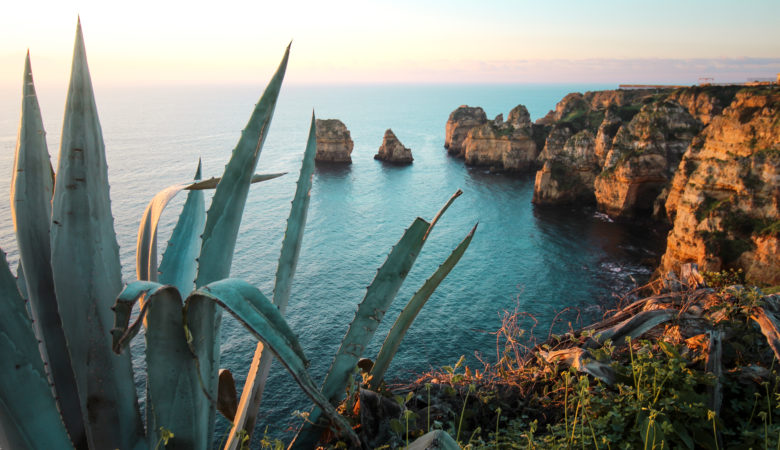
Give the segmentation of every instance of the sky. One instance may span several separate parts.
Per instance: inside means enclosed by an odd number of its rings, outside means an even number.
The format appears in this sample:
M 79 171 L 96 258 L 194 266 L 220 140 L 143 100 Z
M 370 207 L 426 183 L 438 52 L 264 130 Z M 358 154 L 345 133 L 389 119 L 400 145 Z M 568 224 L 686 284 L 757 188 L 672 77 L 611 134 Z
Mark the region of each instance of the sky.
M 25 53 L 29 48 L 37 86 L 66 86 L 77 18 L 81 17 L 91 73 L 102 85 L 219 84 L 264 84 L 277 65 L 288 42 L 294 41 L 285 83 L 299 84 L 356 83 L 656 83 L 695 84 L 704 76 L 717 82 L 744 81 L 749 78 L 776 78 L 780 68 L 780 0 L 702 1 L 499 0 L 287 1 L 190 0 L 185 2 L 160 0 L 38 1 L 8 0 L 0 8 L 0 87 L 20 87 Z

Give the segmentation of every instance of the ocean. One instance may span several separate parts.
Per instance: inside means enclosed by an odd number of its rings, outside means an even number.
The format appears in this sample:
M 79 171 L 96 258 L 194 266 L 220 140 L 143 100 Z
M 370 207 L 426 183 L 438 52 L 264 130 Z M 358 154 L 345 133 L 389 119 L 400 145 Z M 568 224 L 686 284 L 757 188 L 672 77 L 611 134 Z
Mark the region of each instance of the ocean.
M 522 103 L 536 121 L 569 92 L 615 88 L 607 85 L 367 85 L 297 86 L 284 86 L 256 172 L 289 172 L 286 176 L 251 187 L 230 275 L 251 282 L 270 297 L 284 229 L 313 110 L 318 118 L 338 118 L 348 126 L 355 144 L 350 166 L 320 166 L 315 171 L 306 231 L 286 317 L 302 342 L 314 380 L 322 380 L 368 286 L 391 248 L 417 215 L 430 220 L 458 188 L 464 192 L 439 222 L 364 356 L 373 358 L 403 305 L 478 221 L 479 227 L 466 255 L 429 300 L 408 333 L 387 375 L 389 380 L 410 380 L 422 371 L 454 363 L 463 354 L 471 367 L 481 368 L 480 360 L 496 361 L 496 334 L 503 312 L 527 312 L 525 324 L 539 340 L 547 337 L 555 317 L 563 311 L 552 328 L 560 331 L 596 320 L 615 302 L 615 295 L 647 280 L 663 246 L 664 234 L 649 227 L 616 223 L 588 206 L 541 208 L 531 204 L 534 174 L 514 176 L 494 174 L 483 168 L 469 168 L 443 148 L 446 118 L 459 105 L 481 106 L 491 118 Z M 124 280 L 135 280 L 134 258 L 137 227 L 144 207 L 154 194 L 169 185 L 191 179 L 202 157 L 204 177 L 219 176 L 264 86 L 196 86 L 104 88 L 97 82 L 95 90 L 106 145 L 112 201 Z M 292 412 L 311 406 L 279 364 L 272 370 L 262 408 L 261 428 L 268 423 L 277 435 L 290 440 L 283 430 L 298 423 Z M 0 174 L 0 196 L 8 199 L 20 106 L 21 82 L 18 91 L 0 91 Z M 227 314 L 223 323 L 222 362 L 233 372 L 240 390 L 255 347 L 254 339 Z M 65 92 L 38 89 L 52 162 L 56 168 Z M 404 145 L 412 149 L 414 164 L 403 167 L 388 165 L 372 159 L 389 127 Z M 0 202 L 0 246 L 7 252 L 13 271 L 18 258 L 8 201 Z M 161 253 L 185 198 L 184 193 L 167 208 L 160 231 Z M 132 348 L 139 392 L 143 396 L 143 339 L 138 337 Z

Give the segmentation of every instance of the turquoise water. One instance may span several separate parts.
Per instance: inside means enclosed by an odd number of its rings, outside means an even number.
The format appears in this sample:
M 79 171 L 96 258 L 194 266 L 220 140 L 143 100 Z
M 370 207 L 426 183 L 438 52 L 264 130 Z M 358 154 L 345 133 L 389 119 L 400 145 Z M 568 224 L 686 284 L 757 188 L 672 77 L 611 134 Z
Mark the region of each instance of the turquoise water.
M 406 380 L 422 370 L 452 363 L 465 354 L 470 365 L 479 366 L 475 351 L 488 361 L 495 360 L 496 336 L 502 311 L 523 310 L 537 319 L 536 337 L 546 338 L 553 316 L 569 307 L 558 327 L 594 320 L 613 302 L 612 292 L 624 290 L 649 277 L 648 259 L 657 258 L 662 237 L 650 228 L 614 224 L 588 207 L 542 208 L 532 206 L 533 174 L 513 178 L 463 166 L 462 161 L 449 157 L 443 147 L 445 124 L 450 112 L 461 104 L 481 105 L 491 117 L 524 103 L 535 121 L 568 92 L 608 88 L 612 86 L 543 85 L 467 86 L 388 85 L 384 86 L 288 86 L 283 89 L 257 172 L 291 172 L 286 176 L 251 188 L 234 259 L 232 276 L 248 280 L 270 296 L 282 237 L 313 107 L 320 118 L 339 118 L 350 128 L 355 143 L 352 166 L 316 168 L 306 231 L 287 316 L 312 362 L 311 373 L 321 381 L 366 289 L 391 247 L 417 215 L 430 219 L 457 188 L 464 191 L 435 229 L 365 356 L 373 357 L 401 307 L 477 221 L 480 227 L 466 255 L 429 301 L 408 334 L 387 377 Z M 134 280 L 135 233 L 145 204 L 162 187 L 192 178 L 199 157 L 203 158 L 204 176 L 219 176 L 262 87 L 170 87 L 103 89 L 97 84 L 96 95 L 106 144 L 113 209 L 125 280 Z M 296 420 L 289 413 L 309 407 L 287 374 L 278 366 L 272 372 L 264 403 L 264 421 L 278 429 Z M 0 172 L 10 175 L 0 181 L 0 195 L 7 199 L 18 121 L 19 93 L 0 93 Z M 227 316 L 223 328 L 223 363 L 242 384 L 254 350 L 254 340 Z M 56 160 L 65 92 L 39 91 L 50 150 Z M 411 148 L 416 161 L 407 167 L 388 166 L 373 159 L 386 128 L 392 128 L 404 145 Z M 4 201 L 0 210 L 0 244 L 15 267 L 16 251 L 8 206 Z M 184 196 L 172 204 L 163 220 L 161 247 L 166 242 Z M 134 349 L 136 364 L 143 367 L 142 339 L 137 339 Z

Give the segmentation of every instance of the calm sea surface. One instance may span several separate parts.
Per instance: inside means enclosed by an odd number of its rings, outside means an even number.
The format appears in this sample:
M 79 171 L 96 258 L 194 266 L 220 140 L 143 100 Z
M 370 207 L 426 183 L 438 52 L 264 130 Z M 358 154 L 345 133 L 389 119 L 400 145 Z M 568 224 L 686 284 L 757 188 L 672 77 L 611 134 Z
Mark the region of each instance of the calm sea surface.
M 445 126 L 449 113 L 459 105 L 483 106 L 489 118 L 524 103 L 535 121 L 568 92 L 613 88 L 609 86 L 560 85 L 442 86 L 386 85 L 378 86 L 288 86 L 283 89 L 257 172 L 290 172 L 287 176 L 251 187 L 233 262 L 232 276 L 248 280 L 270 296 L 286 221 L 313 108 L 319 118 L 339 118 L 349 127 L 355 143 L 352 166 L 319 168 L 315 171 L 307 226 L 287 317 L 312 362 L 311 373 L 321 381 L 367 287 L 392 246 L 417 216 L 430 220 L 458 187 L 464 191 L 436 228 L 365 355 L 373 358 L 402 306 L 477 222 L 480 226 L 466 255 L 429 301 L 410 330 L 387 377 L 407 380 L 420 371 L 452 363 L 465 354 L 470 365 L 478 367 L 475 351 L 489 361 L 495 360 L 496 335 L 502 311 L 520 310 L 537 318 L 536 337 L 545 338 L 555 315 L 565 308 L 574 308 L 559 326 L 579 318 L 587 324 L 614 302 L 612 295 L 648 278 L 651 269 L 645 261 L 658 256 L 660 235 L 646 228 L 617 224 L 587 208 L 540 208 L 532 206 L 533 175 L 510 177 L 472 168 L 448 156 L 443 147 Z M 96 94 L 107 151 L 112 203 L 125 281 L 134 280 L 134 254 L 137 226 L 146 203 L 165 186 L 190 179 L 201 156 L 205 177 L 219 176 L 263 86 L 100 89 L 97 85 Z M 264 401 L 263 420 L 277 430 L 295 422 L 290 412 L 310 407 L 280 365 L 273 369 Z M 18 91 L 0 91 L 0 174 L 0 197 L 8 199 L 20 104 L 21 84 Z M 223 363 L 242 385 L 256 342 L 227 315 L 223 327 Z M 38 90 L 51 154 L 56 168 L 65 92 Z M 407 167 L 388 166 L 373 159 L 387 127 L 411 150 L 416 161 Z M 7 199 L 0 207 L 0 244 L 15 269 L 17 256 Z M 184 194 L 169 207 L 163 220 L 160 244 L 163 248 L 184 199 Z M 135 339 L 135 365 L 143 367 L 142 338 Z M 137 382 L 143 384 L 142 370 L 137 371 Z

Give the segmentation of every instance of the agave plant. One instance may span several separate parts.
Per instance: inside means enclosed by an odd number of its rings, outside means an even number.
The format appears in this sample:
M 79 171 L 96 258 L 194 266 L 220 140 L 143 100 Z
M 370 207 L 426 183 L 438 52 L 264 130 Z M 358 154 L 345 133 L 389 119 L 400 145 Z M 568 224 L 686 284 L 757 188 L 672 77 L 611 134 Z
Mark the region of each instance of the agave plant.
M 20 259 L 18 280 L 14 278 L 6 264 L 0 264 L 0 411 L 0 445 L 4 448 L 189 448 L 211 448 L 217 407 L 234 423 L 227 447 L 237 446 L 237 436 L 250 434 L 272 355 L 279 359 L 315 405 L 312 423 L 303 427 L 294 444 L 300 447 L 316 442 L 323 427 L 331 427 L 354 445 L 361 445 L 356 434 L 335 408 L 359 358 L 397 292 L 439 216 L 429 223 L 418 217 L 390 253 L 363 300 L 321 389 L 317 388 L 306 369 L 308 362 L 295 335 L 282 317 L 289 295 L 304 230 L 315 155 L 314 114 L 283 242 L 272 302 L 253 286 L 229 276 L 238 231 L 250 184 L 280 176 L 254 174 L 283 80 L 289 54 L 289 47 L 242 133 L 221 178 L 202 181 L 200 163 L 194 181 L 174 185 L 155 195 L 144 213 L 138 235 L 136 260 L 138 280 L 122 287 L 118 249 L 110 206 L 105 151 L 79 22 L 77 29 L 56 180 L 50 162 L 28 54 L 25 65 L 22 112 L 11 197 Z M 222 310 L 232 313 L 260 342 L 238 407 L 230 402 L 232 375 L 220 371 L 219 332 Z M 372 387 L 376 387 L 416 313 L 469 246 L 474 229 L 411 300 L 388 335 L 372 372 Z M 134 384 L 128 342 L 146 326 L 146 416 L 142 421 Z M 157 261 L 157 226 L 167 202 L 184 189 L 190 191 L 158 268 Z M 210 208 L 205 212 L 203 189 L 216 189 Z M 136 302 L 140 310 L 133 322 L 131 313 Z

